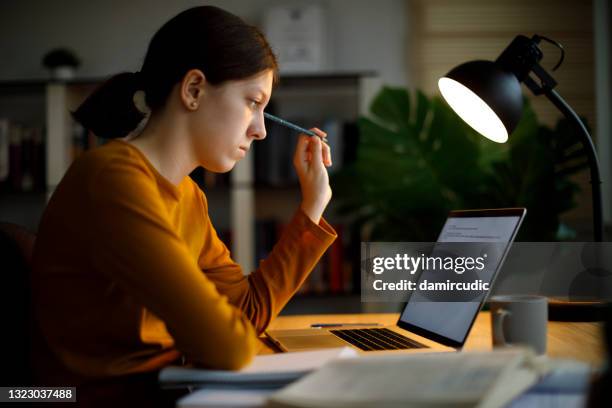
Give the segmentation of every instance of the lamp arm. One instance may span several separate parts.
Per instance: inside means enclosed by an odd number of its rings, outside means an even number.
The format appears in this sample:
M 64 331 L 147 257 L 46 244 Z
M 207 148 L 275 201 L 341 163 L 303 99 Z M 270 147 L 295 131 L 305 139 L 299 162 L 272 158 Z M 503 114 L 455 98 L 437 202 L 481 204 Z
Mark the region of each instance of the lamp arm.
M 585 125 L 575 112 L 555 90 L 551 88 L 544 88 L 542 93 L 564 114 L 564 116 L 574 123 L 582 143 L 586 151 L 591 175 L 592 196 L 594 237 L 594 242 L 602 242 L 604 229 L 603 226 L 603 218 L 600 171 L 599 163 L 596 151 L 591 137 Z

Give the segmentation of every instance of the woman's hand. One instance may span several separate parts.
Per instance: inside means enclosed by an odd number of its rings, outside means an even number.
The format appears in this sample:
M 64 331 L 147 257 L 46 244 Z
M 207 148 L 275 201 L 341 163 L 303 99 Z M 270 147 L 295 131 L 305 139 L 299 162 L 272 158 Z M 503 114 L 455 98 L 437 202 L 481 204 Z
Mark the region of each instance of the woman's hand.
M 311 130 L 321 137 L 309 136 L 304 134 L 300 134 L 296 149 L 294 156 L 294 166 L 297 172 L 301 188 L 302 196 L 301 208 L 312 221 L 318 224 L 322 215 L 332 196 L 332 192 L 329 183 L 329 178 L 326 167 L 332 166 L 331 158 L 330 147 L 320 139 L 325 137 L 326 133 L 316 128 L 312 128 Z

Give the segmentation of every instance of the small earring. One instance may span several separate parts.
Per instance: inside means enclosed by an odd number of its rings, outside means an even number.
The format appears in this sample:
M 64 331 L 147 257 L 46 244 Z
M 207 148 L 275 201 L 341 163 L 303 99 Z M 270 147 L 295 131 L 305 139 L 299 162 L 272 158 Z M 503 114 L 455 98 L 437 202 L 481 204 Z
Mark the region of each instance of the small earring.
M 195 109 L 197 106 L 197 105 L 194 101 L 192 104 L 191 102 L 191 107 Z

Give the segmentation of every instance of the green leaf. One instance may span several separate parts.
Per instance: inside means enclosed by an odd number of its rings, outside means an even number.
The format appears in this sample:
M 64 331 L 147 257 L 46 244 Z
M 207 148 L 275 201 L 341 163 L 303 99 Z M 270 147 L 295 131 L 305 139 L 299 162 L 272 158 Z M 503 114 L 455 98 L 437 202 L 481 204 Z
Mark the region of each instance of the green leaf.
M 370 233 L 372 238 L 383 240 L 434 240 L 450 209 L 521 206 L 528 207 L 528 216 L 523 224 L 519 238 L 531 240 L 552 240 L 565 234 L 559 234 L 560 214 L 574 207 L 578 186 L 571 180 L 571 176 L 585 167 L 585 155 L 570 124 L 562 120 L 552 129 L 540 125 L 527 99 L 521 120 L 506 144 L 498 144 L 481 136 L 466 124 L 439 97 L 431 98 L 416 90 L 413 103 L 408 90 L 400 88 L 383 87 L 371 104 L 371 116 L 358 119 L 359 139 L 356 162 L 337 172 L 332 178 L 335 199 L 340 203 L 337 210 L 352 218 Z
M 371 113 L 376 117 L 388 123 L 395 128 L 409 126 L 410 108 L 410 99 L 408 94 L 405 90 L 401 88 L 384 87 L 381 91 L 374 99 L 371 105 Z

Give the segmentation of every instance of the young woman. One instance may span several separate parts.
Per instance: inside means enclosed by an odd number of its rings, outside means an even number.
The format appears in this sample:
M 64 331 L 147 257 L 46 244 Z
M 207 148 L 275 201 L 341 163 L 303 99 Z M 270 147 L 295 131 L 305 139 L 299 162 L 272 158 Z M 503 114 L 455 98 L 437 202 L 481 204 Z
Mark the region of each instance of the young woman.
M 214 369 L 237 369 L 248 363 L 257 351 L 258 337 L 293 295 L 337 235 L 321 216 L 332 195 L 325 166 L 331 165 L 329 147 L 318 138 L 300 135 L 293 161 L 301 185 L 302 202 L 277 245 L 256 271 L 246 276 L 217 235 L 209 219 L 206 196 L 188 176 L 198 165 L 214 172 L 228 172 L 247 154 L 253 142 L 266 138 L 263 110 L 270 98 L 278 64 L 263 34 L 237 17 L 218 8 L 206 6 L 186 10 L 167 22 L 152 38 L 140 72 L 116 75 L 90 96 L 74 114 L 75 118 L 98 136 L 113 140 L 84 154 L 72 164 L 51 198 L 40 225 L 34 253 L 33 308 L 38 335 L 32 351 L 35 374 L 40 384 L 81 387 L 128 374 L 154 372 L 167 365 L 186 361 Z

